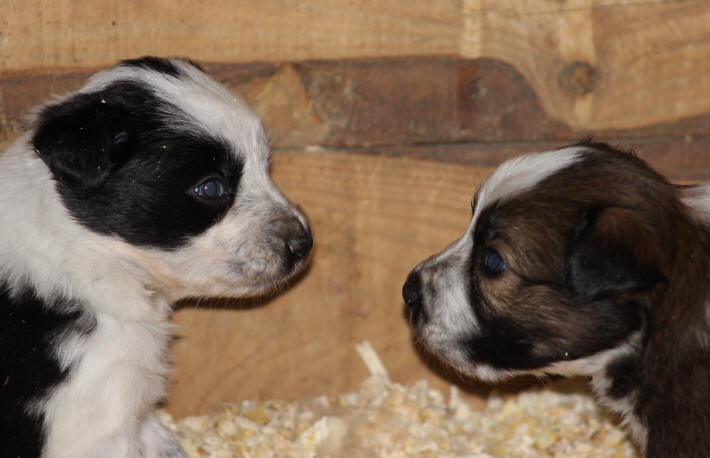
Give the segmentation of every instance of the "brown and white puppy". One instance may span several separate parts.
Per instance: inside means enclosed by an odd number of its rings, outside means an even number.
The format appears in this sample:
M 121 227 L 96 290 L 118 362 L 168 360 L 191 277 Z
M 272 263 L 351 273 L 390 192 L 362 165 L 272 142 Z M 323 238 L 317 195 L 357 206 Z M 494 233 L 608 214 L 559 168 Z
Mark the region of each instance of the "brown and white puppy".
M 415 336 L 427 349 L 465 374 L 490 382 L 521 374 L 591 375 L 592 385 L 602 404 L 621 414 L 638 444 L 649 457 L 708 456 L 710 449 L 710 186 L 674 186 L 632 154 L 617 151 L 604 144 L 587 143 L 548 152 L 528 155 L 506 162 L 479 188 L 474 201 L 472 222 L 462 238 L 415 268 L 404 285 L 403 295 L 410 310 Z

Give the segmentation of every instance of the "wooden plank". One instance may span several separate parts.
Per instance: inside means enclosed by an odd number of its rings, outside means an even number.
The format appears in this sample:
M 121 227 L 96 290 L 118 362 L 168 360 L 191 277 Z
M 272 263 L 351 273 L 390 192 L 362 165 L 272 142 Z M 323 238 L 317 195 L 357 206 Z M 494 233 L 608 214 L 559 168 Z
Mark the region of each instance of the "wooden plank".
M 470 142 L 483 143 L 546 141 L 564 144 L 592 134 L 598 137 L 632 143 L 638 139 L 673 137 L 679 143 L 688 135 L 702 138 L 710 132 L 710 114 L 628 129 L 578 129 L 549 117 L 534 89 L 515 68 L 501 61 L 488 59 L 428 58 L 409 58 L 345 61 L 313 61 L 293 63 L 205 64 L 206 71 L 232 89 L 244 95 L 262 117 L 271 134 L 274 148 L 287 148 L 308 146 L 393 148 L 399 146 Z M 18 129 L 26 110 L 54 94 L 66 92 L 81 86 L 90 73 L 80 71 L 32 75 L 0 76 L 0 129 L 6 137 Z
M 705 63 L 710 52 L 710 3 L 699 1 L 679 1 L 627 2 L 583 0 L 528 2 L 522 0 L 482 1 L 480 26 L 473 32 L 483 38 L 473 54 L 477 57 L 491 57 L 510 63 L 519 71 L 534 90 L 545 112 L 552 119 L 562 120 L 575 129 L 605 130 L 635 128 L 706 113 L 710 97 L 710 68 Z
M 401 297 L 401 287 L 410 269 L 430 255 L 440 250 L 464 232 L 470 218 L 470 202 L 477 183 L 488 173 L 488 169 L 423 161 L 347 154 L 285 153 L 274 156 L 273 176 L 286 195 L 305 209 L 314 230 L 316 245 L 312 268 L 293 288 L 262 304 L 248 303 L 249 309 L 240 309 L 239 303 L 187 304 L 175 314 L 181 336 L 174 345 L 175 374 L 168 401 L 168 409 L 179 416 L 215 410 L 223 402 L 245 399 L 290 399 L 348 392 L 355 389 L 368 374 L 355 351 L 354 344 L 366 338 L 371 341 L 395 380 L 404 382 L 427 378 L 441 388 L 447 385 L 423 363 L 413 347 Z
M 697 0 L 665 1 L 578 0 L 525 2 L 521 0 L 412 1 L 408 0 L 353 2 L 330 0 L 295 1 L 269 0 L 254 2 L 163 0 L 135 2 L 72 0 L 7 0 L 2 4 L 0 18 L 0 72 L 20 72 L 33 69 L 74 68 L 97 68 L 119 59 L 145 54 L 186 55 L 201 61 L 225 63 L 260 61 L 276 62 L 285 61 L 360 59 L 411 56 L 459 56 L 463 58 L 489 58 L 512 67 L 533 93 L 546 119 L 564 123 L 575 131 L 632 129 L 706 115 L 710 100 L 710 36 L 710 4 Z M 474 94 L 483 95 L 487 86 L 473 84 Z
M 620 148 L 633 151 L 672 181 L 685 182 L 703 182 L 710 181 L 710 134 L 688 135 L 683 136 L 635 137 L 622 138 L 611 136 L 598 136 L 593 138 L 597 141 L 605 142 Z M 532 142 L 475 143 L 438 144 L 432 145 L 404 145 L 378 148 L 371 150 L 369 154 L 378 154 L 394 157 L 414 159 L 428 159 L 484 167 L 494 167 L 509 158 L 522 153 L 545 151 L 565 146 L 563 141 L 536 141 Z
M 156 0 L 133 2 L 114 0 L 5 0 L 0 8 L 0 70 L 20 70 L 37 68 L 100 67 L 119 59 L 147 54 L 190 56 L 204 61 L 235 62 L 346 58 L 368 56 L 454 54 L 458 47 L 461 20 L 458 0 L 401 0 L 384 2 L 377 0 L 346 2 L 335 0 L 288 1 L 284 0 Z

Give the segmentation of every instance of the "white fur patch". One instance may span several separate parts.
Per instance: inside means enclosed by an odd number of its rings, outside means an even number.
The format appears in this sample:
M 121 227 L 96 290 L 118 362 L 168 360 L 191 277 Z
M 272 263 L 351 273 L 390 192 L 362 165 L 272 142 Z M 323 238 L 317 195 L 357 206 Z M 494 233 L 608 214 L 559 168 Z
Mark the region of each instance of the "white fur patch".
M 691 208 L 693 213 L 700 219 L 706 223 L 710 223 L 710 185 L 695 185 L 681 188 L 681 201 L 686 205 Z
M 585 150 L 585 147 L 569 147 L 562 149 L 539 153 L 533 153 L 517 157 L 505 162 L 487 179 L 478 192 L 478 201 L 472 221 L 475 222 L 482 211 L 493 203 L 503 201 L 527 190 L 548 177 L 579 160 L 579 153 Z
M 98 314 L 96 330 L 87 336 L 67 341 L 57 350 L 62 360 L 76 365 L 66 383 L 62 383 L 42 404 L 48 429 L 48 438 L 46 446 L 48 457 L 65 458 L 91 456 L 108 456 L 110 449 L 106 444 L 121 443 L 127 454 L 119 454 L 115 456 L 141 456 L 139 452 L 143 445 L 136 440 L 134 444 L 128 439 L 137 435 L 142 421 L 149 418 L 156 402 L 164 397 L 168 370 L 166 358 L 172 326 L 167 322 L 150 325 L 140 322 L 129 322 Z
M 681 201 L 690 208 L 693 215 L 705 225 L 710 225 L 710 186 L 706 185 L 696 185 L 687 187 L 681 189 Z M 706 349 L 710 349 L 710 301 L 706 301 L 704 317 L 705 325 L 704 329 L 696 332 L 696 336 L 701 346 Z
M 586 376 L 593 376 L 601 371 L 614 361 L 639 351 L 641 335 L 638 332 L 631 335 L 623 344 L 586 357 L 570 360 L 558 361 L 542 369 L 541 372 L 566 376 L 573 376 L 577 375 Z

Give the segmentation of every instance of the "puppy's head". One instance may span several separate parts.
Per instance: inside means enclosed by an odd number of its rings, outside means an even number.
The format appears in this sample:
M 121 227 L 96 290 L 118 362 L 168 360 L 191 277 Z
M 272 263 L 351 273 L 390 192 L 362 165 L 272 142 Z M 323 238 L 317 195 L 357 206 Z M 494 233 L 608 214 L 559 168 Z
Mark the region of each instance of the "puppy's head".
M 647 314 L 663 294 L 671 266 L 676 234 L 672 215 L 677 214 L 675 188 L 633 155 L 613 150 L 606 145 L 586 144 L 550 152 L 524 156 L 505 163 L 479 188 L 474 201 L 472 222 L 462 238 L 412 270 L 402 291 L 411 312 L 411 322 L 416 336 L 430 351 L 465 373 L 490 381 L 521 373 L 593 374 L 613 355 L 634 350 L 642 336 Z
M 144 268 L 153 283 L 174 299 L 187 296 L 210 295 L 240 296 L 264 291 L 294 274 L 306 261 L 313 241 L 306 220 L 275 186 L 268 176 L 270 152 L 267 136 L 257 116 L 243 100 L 228 91 L 190 62 L 177 59 L 144 58 L 122 62 L 93 76 L 81 90 L 42 108 L 35 117 L 31 146 L 50 170 L 57 192 L 72 219 L 86 229 L 105 238 L 117 254 Z

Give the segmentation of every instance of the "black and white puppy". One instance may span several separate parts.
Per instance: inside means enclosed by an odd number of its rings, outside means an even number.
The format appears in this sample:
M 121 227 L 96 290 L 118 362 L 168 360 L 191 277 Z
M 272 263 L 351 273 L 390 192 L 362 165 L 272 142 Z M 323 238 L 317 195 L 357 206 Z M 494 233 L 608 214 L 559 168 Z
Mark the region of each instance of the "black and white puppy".
M 262 293 L 294 275 L 306 261 L 313 242 L 305 218 L 278 190 L 268 175 L 270 148 L 260 120 L 241 98 L 235 96 L 191 63 L 177 59 L 144 58 L 122 62 L 93 76 L 82 89 L 42 107 L 31 120 L 31 129 L 0 157 L 0 178 L 5 186 L 0 198 L 0 456 L 60 458 L 97 457 L 185 457 L 177 441 L 168 434 L 153 415 L 154 406 L 166 393 L 171 304 L 181 298 L 200 296 L 242 296 Z
M 706 186 L 678 186 L 671 184 L 634 155 L 614 150 L 607 145 L 586 143 L 554 151 L 523 156 L 506 162 L 486 180 L 475 196 L 471 225 L 461 239 L 415 268 L 404 285 L 403 296 L 411 311 L 411 322 L 416 337 L 427 349 L 465 374 L 490 382 L 519 374 L 591 375 L 592 387 L 604 405 L 621 414 L 641 448 L 651 457 L 708 456 L 710 449 L 710 188 Z

